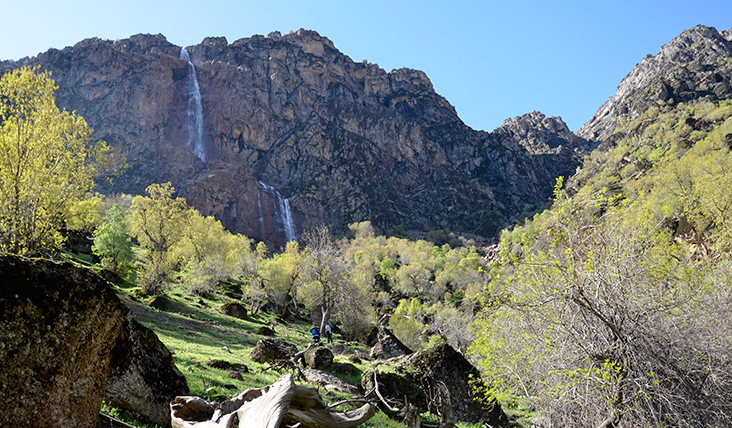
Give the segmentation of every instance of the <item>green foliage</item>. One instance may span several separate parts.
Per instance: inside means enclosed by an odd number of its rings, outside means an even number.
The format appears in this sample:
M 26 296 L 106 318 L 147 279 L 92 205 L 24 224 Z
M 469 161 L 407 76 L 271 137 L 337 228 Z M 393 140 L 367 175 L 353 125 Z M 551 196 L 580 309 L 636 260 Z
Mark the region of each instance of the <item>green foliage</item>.
M 351 258 L 346 256 L 333 240 L 327 227 L 322 226 L 305 234 L 303 238 L 307 244 L 303 252 L 300 267 L 302 284 L 297 289 L 297 297 L 310 311 L 320 314 L 320 330 L 324 330 L 325 324 L 330 321 L 331 316 L 341 324 L 344 330 L 353 336 L 373 323 L 374 314 L 371 305 L 371 286 L 352 280 L 351 273 Z
M 103 141 L 91 144 L 91 130 L 81 116 L 57 109 L 54 94 L 56 87 L 49 73 L 39 73 L 37 69 L 21 68 L 0 77 L 0 251 L 24 255 L 31 255 L 59 249 L 63 241 L 60 231 L 71 207 L 83 198 L 86 193 L 92 190 L 95 176 L 105 171 L 111 163 L 111 151 Z
M 501 263 L 490 270 L 489 294 L 483 295 L 485 307 L 475 328 L 478 336 L 472 349 L 491 385 L 486 394 L 507 402 L 521 396 L 556 426 L 634 425 L 639 426 L 728 426 L 732 409 L 725 398 L 732 393 L 732 384 L 721 374 L 728 370 L 732 332 L 723 320 L 729 312 L 727 287 L 722 285 L 730 272 L 730 205 L 732 121 L 728 103 L 697 102 L 672 108 L 653 108 L 618 129 L 617 145 L 607 151 L 596 151 L 563 192 L 556 188 L 554 207 L 502 236 Z
M 90 232 L 102 223 L 104 208 L 104 201 L 98 196 L 89 196 L 70 205 L 67 211 L 65 221 L 67 229 L 86 232 Z
M 261 279 L 264 288 L 269 300 L 273 305 L 276 312 L 282 315 L 286 315 L 288 303 L 296 297 L 297 293 L 297 286 L 300 285 L 302 256 L 299 245 L 296 241 L 291 241 L 287 245 L 283 253 L 274 255 L 270 258 L 262 260 L 259 266 L 258 274 Z
M 396 271 L 396 265 L 393 259 L 389 258 L 390 257 L 385 257 L 381 262 L 379 266 L 379 275 L 385 280 L 391 279 Z
M 214 291 L 218 284 L 235 276 L 245 276 L 250 277 L 255 276 L 258 262 L 258 257 L 252 249 L 251 240 L 242 235 L 229 233 L 214 217 L 205 217 L 194 210 L 187 210 L 185 214 L 185 219 L 179 224 L 181 236 L 174 246 L 175 258 L 181 262 L 184 271 L 189 274 L 184 276 L 184 281 L 189 287 L 189 292 L 197 294 Z
M 106 212 L 105 221 L 97 228 L 93 231 L 94 241 L 92 248 L 92 252 L 100 258 L 102 267 L 117 273 L 121 278 L 125 279 L 129 277 L 133 269 L 134 257 L 132 251 L 132 244 L 131 239 L 127 232 L 127 227 L 125 221 L 125 213 L 119 206 L 115 205 Z
M 558 424 L 569 427 L 575 414 L 584 414 L 582 426 L 599 424 L 611 414 L 642 424 L 653 418 L 660 406 L 668 423 L 689 417 L 689 410 L 680 403 L 693 400 L 703 382 L 697 385 L 685 378 L 696 370 L 720 370 L 705 357 L 699 359 L 700 349 L 727 357 L 728 347 L 716 339 L 702 343 L 700 334 L 708 327 L 702 321 L 719 317 L 719 292 L 708 286 L 699 266 L 690 266 L 659 224 L 646 201 L 624 202 L 609 206 L 599 217 L 592 209 L 586 210 L 581 201 L 571 201 L 553 208 L 545 222 L 545 233 L 532 242 L 527 242 L 519 259 L 506 260 L 505 274 L 492 285 L 498 302 L 484 312 L 478 325 L 479 336 L 473 348 L 491 385 L 488 394 L 501 400 L 517 395 L 528 397 Z M 707 399 L 715 394 L 716 385 L 702 393 Z M 675 395 L 678 401 L 668 405 L 665 399 Z M 726 404 L 716 399 L 717 408 L 727 408 Z M 725 329 L 725 343 L 731 338 Z
M 170 183 L 164 184 L 152 184 L 146 190 L 149 196 L 137 196 L 133 198 L 128 217 L 129 228 L 131 236 L 137 239 L 144 250 L 140 252 L 142 264 L 138 274 L 138 280 L 147 294 L 154 294 L 160 292 L 169 281 L 169 277 L 178 261 L 172 249 L 183 237 L 184 225 L 189 215 L 189 209 L 184 199 L 180 198 L 173 198 L 174 189 Z
M 424 310 L 418 299 L 414 298 L 410 300 L 402 299 L 390 319 L 389 326 L 398 339 L 413 351 L 417 351 L 423 348 L 426 344 L 428 340 L 426 336 L 426 327 L 424 323 Z

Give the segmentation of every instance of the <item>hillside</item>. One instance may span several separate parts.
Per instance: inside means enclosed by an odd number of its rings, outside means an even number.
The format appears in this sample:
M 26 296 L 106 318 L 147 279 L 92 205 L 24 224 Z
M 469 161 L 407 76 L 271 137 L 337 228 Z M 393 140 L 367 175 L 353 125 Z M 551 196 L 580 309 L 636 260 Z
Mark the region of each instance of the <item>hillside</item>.
M 36 57 L 0 64 L 0 71 L 37 63 L 51 72 L 58 85 L 57 104 L 83 116 L 95 131 L 94 137 L 107 141 L 132 166 L 111 186 L 101 186 L 102 191 L 141 194 L 150 183 L 170 181 L 203 215 L 215 215 L 229 229 L 280 247 L 290 237 L 322 222 L 335 231 L 343 231 L 348 223 L 367 220 L 385 230 L 404 229 L 424 232 L 440 228 L 489 236 L 525 213 L 531 213 L 547 202 L 556 176 L 572 174 L 589 143 L 571 133 L 563 121 L 536 113 L 510 119 L 492 133 L 477 131 L 465 126 L 447 100 L 436 93 L 425 73 L 407 68 L 387 72 L 374 64 L 355 62 L 335 48 L 333 42 L 315 32 L 302 30 L 283 36 L 277 33 L 229 42 L 223 38 L 209 38 L 184 50 L 168 42 L 162 35 L 139 35 L 116 41 L 89 39 L 61 50 L 53 49 Z
M 730 43 L 712 28 L 695 27 L 663 47 L 658 57 L 647 57 L 622 83 L 617 93 L 581 131 L 600 137 L 602 144 L 584 162 L 577 174 L 557 186 L 553 207 L 502 236 L 503 249 L 491 275 L 493 306 L 480 313 L 474 351 L 493 387 L 490 394 L 503 402 L 523 396 L 555 426 L 693 426 L 716 427 L 730 425 L 732 412 L 728 399 L 732 386 L 726 375 L 732 362 L 732 334 L 726 321 L 732 312 L 728 285 L 732 268 L 729 188 L 732 181 L 732 102 L 725 88 L 732 74 L 727 64 Z M 650 97 L 658 83 L 677 88 L 662 99 Z

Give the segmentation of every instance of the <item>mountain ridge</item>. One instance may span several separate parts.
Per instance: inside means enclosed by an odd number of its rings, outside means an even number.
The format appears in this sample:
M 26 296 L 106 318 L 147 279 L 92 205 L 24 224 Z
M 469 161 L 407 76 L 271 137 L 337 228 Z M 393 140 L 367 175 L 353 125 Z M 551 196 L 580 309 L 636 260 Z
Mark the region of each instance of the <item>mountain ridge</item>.
M 718 32 L 714 27 L 699 26 L 686 30 L 663 46 L 655 56 L 649 54 L 624 77 L 619 85 L 615 95 L 602 105 L 591 119 L 577 131 L 577 135 L 587 139 L 612 140 L 611 136 L 621 116 L 631 121 L 653 106 L 673 105 L 699 98 L 717 102 L 732 96 L 732 28 Z
M 374 64 L 353 61 L 315 31 L 302 30 L 286 35 L 253 36 L 229 43 L 223 38 L 206 38 L 201 44 L 187 47 L 200 88 L 207 162 L 203 162 L 184 145 L 187 119 L 185 82 L 189 72 L 188 63 L 180 58 L 181 49 L 160 35 L 137 35 L 116 42 L 90 38 L 62 50 L 52 49 L 33 58 L 0 64 L 1 72 L 24 65 L 40 64 L 58 82 L 58 105 L 83 115 L 100 139 L 108 141 L 132 166 L 113 186 L 101 186 L 104 192 L 142 193 L 150 183 L 169 181 L 204 215 L 215 215 L 227 228 L 276 245 L 284 245 L 282 221 L 277 220 L 277 198 L 263 193 L 261 183 L 274 188 L 289 201 L 298 232 L 323 223 L 336 230 L 345 230 L 348 223 L 368 220 L 385 230 L 404 229 L 423 231 L 442 228 L 490 236 L 523 213 L 538 209 L 550 198 L 555 177 L 573 172 L 590 143 L 572 134 L 560 119 L 528 114 L 511 120 L 492 132 L 475 131 L 460 120 L 453 106 L 435 91 L 425 72 L 404 68 L 387 72 Z

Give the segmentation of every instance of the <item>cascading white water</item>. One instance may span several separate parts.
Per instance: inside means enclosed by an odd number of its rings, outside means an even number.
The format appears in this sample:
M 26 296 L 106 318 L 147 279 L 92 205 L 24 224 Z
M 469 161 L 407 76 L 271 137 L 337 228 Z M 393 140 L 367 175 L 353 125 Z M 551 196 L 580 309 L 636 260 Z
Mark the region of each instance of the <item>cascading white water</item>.
M 180 59 L 185 60 L 188 64 L 189 71 L 186 82 L 186 88 L 187 108 L 186 113 L 187 119 L 186 123 L 187 139 L 186 144 L 199 159 L 206 162 L 206 153 L 203 135 L 204 130 L 203 123 L 203 113 L 200 90 L 194 65 L 191 61 L 189 54 L 185 48 L 181 48 Z
M 273 206 L 273 223 L 282 228 L 287 242 L 293 241 L 297 241 L 297 231 L 289 201 L 287 198 L 283 198 L 279 192 L 273 187 L 261 182 L 257 182 L 259 190 L 257 197 L 260 229 L 264 230 L 264 220 L 261 198 L 262 189 L 268 191 L 272 200 Z

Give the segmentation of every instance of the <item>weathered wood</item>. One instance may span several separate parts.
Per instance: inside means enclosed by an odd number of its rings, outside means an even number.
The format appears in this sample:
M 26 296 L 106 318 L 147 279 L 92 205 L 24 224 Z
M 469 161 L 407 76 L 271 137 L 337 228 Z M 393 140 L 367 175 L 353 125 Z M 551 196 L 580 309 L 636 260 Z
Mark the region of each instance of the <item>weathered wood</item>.
M 197 397 L 177 397 L 171 404 L 171 422 L 173 428 L 279 428 L 285 420 L 300 422 L 298 426 L 312 428 L 350 428 L 358 426 L 375 414 L 376 407 L 368 403 L 358 409 L 344 412 L 334 412 L 325 402 L 315 389 L 295 384 L 292 375 L 286 374 L 269 387 L 244 391 L 232 399 L 217 405 L 213 405 Z
M 368 403 L 360 408 L 342 413 L 329 412 L 322 409 L 304 409 L 290 408 L 287 412 L 287 416 L 292 419 L 299 422 L 304 426 L 310 428 L 355 428 L 375 415 L 376 407 Z
M 288 407 L 295 390 L 295 385 L 291 375 L 288 374 L 283 376 L 277 381 L 260 397 L 244 404 L 237 412 L 239 419 L 239 428 L 279 428 L 280 424 L 285 416 Z

